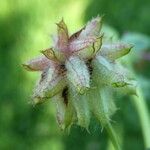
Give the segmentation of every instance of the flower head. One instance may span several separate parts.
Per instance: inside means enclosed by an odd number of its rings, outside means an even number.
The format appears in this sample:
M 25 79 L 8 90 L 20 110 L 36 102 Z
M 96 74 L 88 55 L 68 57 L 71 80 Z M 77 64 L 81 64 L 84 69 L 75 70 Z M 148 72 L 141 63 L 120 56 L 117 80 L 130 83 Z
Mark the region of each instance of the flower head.
M 52 99 L 56 105 L 57 113 L 57 117 L 58 123 L 62 129 L 68 128 L 73 124 L 77 124 L 88 129 L 91 114 L 94 114 L 101 122 L 103 126 L 109 121 L 109 117 L 114 113 L 115 109 L 114 101 L 111 101 L 110 94 L 111 96 L 112 91 L 120 89 L 126 93 L 130 93 L 135 94 L 135 85 L 127 70 L 121 65 L 116 62 L 116 60 L 130 52 L 132 45 L 127 44 L 119 42 L 115 43 L 106 42 L 102 45 L 103 34 L 100 32 L 102 24 L 102 17 L 97 17 L 88 22 L 86 26 L 82 28 L 78 31 L 70 36 L 68 30 L 67 26 L 63 20 L 57 23 L 57 35 L 54 36 L 53 40 L 53 44 L 51 47 L 41 51 L 42 52 L 42 56 L 31 60 L 23 65 L 27 70 L 32 71 L 41 71 L 41 78 L 37 84 L 34 91 L 33 98 L 33 103 L 36 104 L 44 102 L 45 100 Z M 110 93 L 108 94 L 104 94 L 105 92 Z M 107 95 L 107 98 L 104 96 Z

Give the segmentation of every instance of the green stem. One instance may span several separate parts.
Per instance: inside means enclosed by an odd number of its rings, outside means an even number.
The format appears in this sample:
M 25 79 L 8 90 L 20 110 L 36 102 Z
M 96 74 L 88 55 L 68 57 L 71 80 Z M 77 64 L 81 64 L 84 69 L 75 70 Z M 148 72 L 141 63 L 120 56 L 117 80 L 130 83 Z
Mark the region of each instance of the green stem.
M 123 138 L 124 140 L 123 132 L 124 134 L 123 129 L 123 125 L 118 125 L 120 126 L 117 126 L 113 129 L 118 132 L 117 133 L 117 134 L 119 137 L 119 144 L 122 150 L 123 144 Z M 108 141 L 107 150 L 115 150 L 115 148 L 112 143 L 110 139 Z
M 115 150 L 121 150 L 120 146 L 118 142 L 118 139 L 114 130 L 111 124 L 109 122 L 104 126 L 106 130 L 108 133 L 110 139 L 113 145 Z
M 148 109 L 141 90 L 140 87 L 137 91 L 137 95 L 139 96 L 133 96 L 133 101 L 136 109 L 138 113 L 141 124 L 143 135 L 145 147 L 148 148 L 146 149 L 150 148 L 150 123 Z
M 137 89 L 137 96 L 133 96 L 133 101 L 136 109 L 139 116 L 140 122 L 141 122 L 142 132 L 143 135 L 145 148 L 149 149 L 150 147 L 150 123 L 149 114 L 146 102 L 146 100 L 144 99 L 142 90 L 139 86 Z M 137 78 L 139 77 L 137 77 L 132 65 L 131 61 L 128 61 L 128 66 L 135 76 Z

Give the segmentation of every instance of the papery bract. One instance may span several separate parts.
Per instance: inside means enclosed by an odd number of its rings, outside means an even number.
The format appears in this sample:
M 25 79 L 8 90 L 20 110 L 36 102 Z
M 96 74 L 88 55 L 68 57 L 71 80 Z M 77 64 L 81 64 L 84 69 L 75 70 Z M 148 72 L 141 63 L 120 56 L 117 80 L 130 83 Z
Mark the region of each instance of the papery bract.
M 68 80 L 70 81 L 79 93 L 83 94 L 90 86 L 90 77 L 87 66 L 86 65 L 84 61 L 79 58 L 75 56 L 70 57 L 66 62 L 67 74 L 67 76 Z
M 51 63 L 49 59 L 48 59 L 44 56 L 39 56 L 41 57 L 37 57 L 23 64 L 23 66 L 26 70 L 31 71 L 42 71 L 47 68 L 47 66 Z

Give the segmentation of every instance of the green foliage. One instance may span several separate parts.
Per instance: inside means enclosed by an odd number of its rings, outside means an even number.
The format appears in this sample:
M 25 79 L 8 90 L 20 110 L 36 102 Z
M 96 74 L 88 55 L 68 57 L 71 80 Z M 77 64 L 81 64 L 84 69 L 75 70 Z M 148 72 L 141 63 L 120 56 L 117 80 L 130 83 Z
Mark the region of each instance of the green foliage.
M 106 19 L 105 21 L 110 25 L 114 27 L 121 33 L 123 33 L 127 31 L 140 32 L 150 35 L 150 29 L 149 31 L 150 21 L 149 13 L 150 1 L 148 0 L 142 0 L 144 1 L 136 0 L 131 0 L 127 1 L 123 0 L 115 0 L 117 1 L 111 0 L 108 1 L 104 0 L 91 0 L 86 10 L 86 15 L 85 19 L 86 21 L 90 19 L 90 17 L 95 16 L 99 13 L 100 14 L 104 14 Z

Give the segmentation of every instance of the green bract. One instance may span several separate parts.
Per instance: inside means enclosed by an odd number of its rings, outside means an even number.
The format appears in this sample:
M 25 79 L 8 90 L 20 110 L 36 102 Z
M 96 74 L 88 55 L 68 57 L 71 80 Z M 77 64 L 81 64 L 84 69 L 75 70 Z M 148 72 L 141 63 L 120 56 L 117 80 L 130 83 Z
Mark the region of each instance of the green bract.
M 23 65 L 27 70 L 36 71 L 42 71 L 41 78 L 36 87 L 33 96 L 33 103 L 36 104 L 43 102 L 46 100 L 51 99 L 55 104 L 57 111 L 57 121 L 61 129 L 65 129 L 69 128 L 74 124 L 84 127 L 88 130 L 89 125 L 90 123 L 91 115 L 94 115 L 100 122 L 103 127 L 105 127 L 109 134 L 116 149 L 119 149 L 118 143 L 110 121 L 112 116 L 116 110 L 115 103 L 113 99 L 113 91 L 131 94 L 136 94 L 136 84 L 126 69 L 120 64 L 116 60 L 130 52 L 132 45 L 120 42 L 112 43 L 105 41 L 103 45 L 103 37 L 100 31 L 102 24 L 102 20 L 100 17 L 96 17 L 89 22 L 86 26 L 70 36 L 66 25 L 62 19 L 57 25 L 57 36 L 55 36 L 54 41 L 52 47 L 42 51 L 43 56 L 32 60 L 28 62 Z

